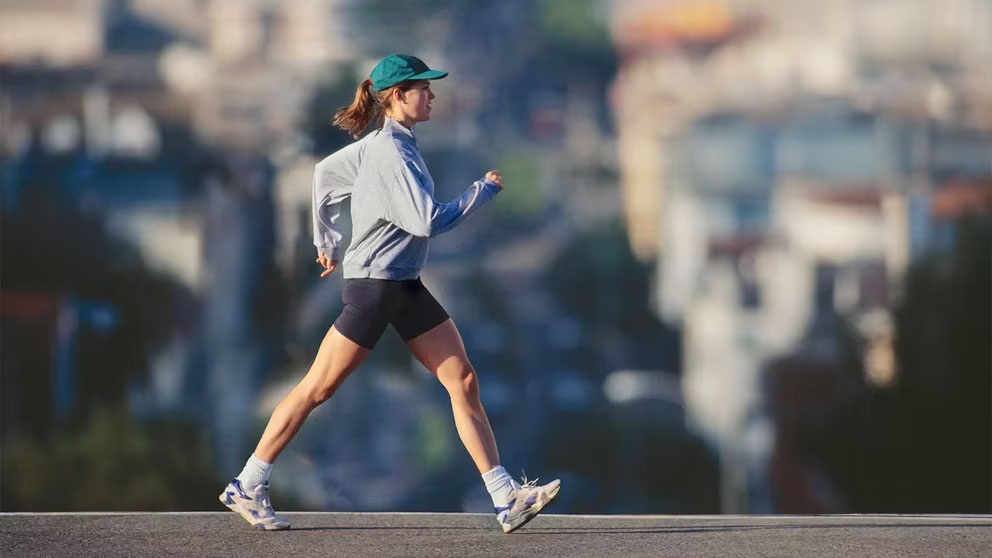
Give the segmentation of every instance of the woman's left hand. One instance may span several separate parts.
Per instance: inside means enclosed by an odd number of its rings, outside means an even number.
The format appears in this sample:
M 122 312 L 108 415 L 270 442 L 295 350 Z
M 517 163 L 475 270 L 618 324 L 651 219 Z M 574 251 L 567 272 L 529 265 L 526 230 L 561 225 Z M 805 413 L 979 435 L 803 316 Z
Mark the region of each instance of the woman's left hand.
M 324 267 L 324 271 L 321 273 L 320 277 L 325 277 L 331 274 L 334 270 L 338 264 L 338 260 L 330 260 L 323 251 L 315 261 Z

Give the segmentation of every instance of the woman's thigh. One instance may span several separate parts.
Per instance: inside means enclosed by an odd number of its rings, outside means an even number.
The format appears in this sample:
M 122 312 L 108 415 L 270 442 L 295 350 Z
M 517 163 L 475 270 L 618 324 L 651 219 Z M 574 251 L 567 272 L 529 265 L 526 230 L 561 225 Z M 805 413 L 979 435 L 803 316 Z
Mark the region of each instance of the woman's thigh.
M 462 339 L 453 321 L 449 318 L 428 331 L 408 341 L 407 344 L 414 356 L 433 374 L 443 382 L 461 380 L 466 373 L 470 373 L 471 369 Z
M 334 328 L 342 335 L 363 348 L 370 350 L 374 348 L 389 322 L 391 301 L 392 282 L 374 279 L 350 279 L 345 281 L 342 295 L 343 309 L 334 323 Z
M 332 392 L 337 389 L 350 373 L 361 364 L 371 351 L 341 334 L 333 325 L 327 333 L 319 348 L 312 367 L 301 383 L 312 390 L 326 392 Z
M 404 341 L 408 343 L 412 340 L 430 331 L 450 318 L 441 305 L 419 279 L 407 281 L 399 281 L 392 284 L 393 301 L 395 305 L 395 311 L 391 313 L 390 321 L 394 328 Z

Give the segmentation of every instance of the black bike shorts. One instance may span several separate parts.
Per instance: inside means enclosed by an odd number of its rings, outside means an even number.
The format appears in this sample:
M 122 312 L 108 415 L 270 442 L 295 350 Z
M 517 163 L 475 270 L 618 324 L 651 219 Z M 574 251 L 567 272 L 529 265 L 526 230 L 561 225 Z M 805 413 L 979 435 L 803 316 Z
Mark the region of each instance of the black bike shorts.
M 447 320 L 449 316 L 419 279 L 401 281 L 363 278 L 364 279 L 346 279 L 342 293 L 343 309 L 333 326 L 345 337 L 368 349 L 373 349 L 388 324 L 392 324 L 403 340 L 408 341 L 432 329 Z

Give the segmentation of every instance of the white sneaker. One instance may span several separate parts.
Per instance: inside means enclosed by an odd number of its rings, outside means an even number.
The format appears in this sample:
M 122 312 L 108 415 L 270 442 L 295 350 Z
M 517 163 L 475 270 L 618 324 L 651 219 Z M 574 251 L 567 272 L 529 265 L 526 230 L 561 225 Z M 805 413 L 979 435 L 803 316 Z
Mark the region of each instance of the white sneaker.
M 219 500 L 229 508 L 239 514 L 252 525 L 261 530 L 281 530 L 290 528 L 289 521 L 285 518 L 276 515 L 271 505 L 268 492 L 269 486 L 267 481 L 258 486 L 248 494 L 243 488 L 236 477 L 219 496 Z
M 525 477 L 524 484 L 518 487 L 511 493 L 508 506 L 496 507 L 497 519 L 505 533 L 510 533 L 524 525 L 532 519 L 555 498 L 560 489 L 560 480 L 556 479 L 547 484 L 540 486 L 536 486 L 536 480 L 527 482 Z

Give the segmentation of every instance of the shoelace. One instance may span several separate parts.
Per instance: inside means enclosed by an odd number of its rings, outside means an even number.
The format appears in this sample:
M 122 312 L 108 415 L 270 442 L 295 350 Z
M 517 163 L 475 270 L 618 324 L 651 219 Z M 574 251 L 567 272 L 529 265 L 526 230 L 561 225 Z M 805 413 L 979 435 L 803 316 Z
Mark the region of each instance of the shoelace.
M 520 486 L 520 488 L 537 488 L 537 482 L 540 478 L 536 478 L 532 480 L 528 480 L 526 474 L 525 470 L 522 469 L 522 479 L 523 483 Z
M 263 507 L 263 513 L 262 517 L 269 517 L 275 514 L 270 501 L 269 496 L 268 485 L 261 485 L 256 494 L 257 496 L 256 501 L 260 503 Z

